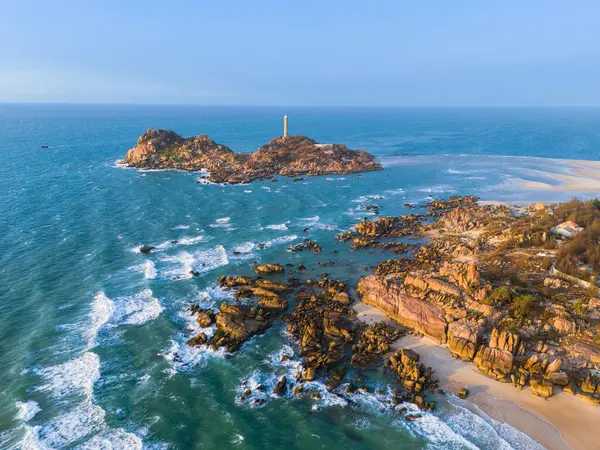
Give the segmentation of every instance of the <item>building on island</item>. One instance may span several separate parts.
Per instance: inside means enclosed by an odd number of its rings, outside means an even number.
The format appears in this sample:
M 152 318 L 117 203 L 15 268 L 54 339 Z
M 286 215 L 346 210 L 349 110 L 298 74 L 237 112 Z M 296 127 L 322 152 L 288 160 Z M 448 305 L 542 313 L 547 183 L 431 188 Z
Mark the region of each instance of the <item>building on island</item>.
M 555 227 L 551 230 L 554 234 L 569 238 L 573 237 L 574 235 L 583 230 L 583 228 L 578 226 L 578 224 L 573 221 L 568 221 L 560 224 Z

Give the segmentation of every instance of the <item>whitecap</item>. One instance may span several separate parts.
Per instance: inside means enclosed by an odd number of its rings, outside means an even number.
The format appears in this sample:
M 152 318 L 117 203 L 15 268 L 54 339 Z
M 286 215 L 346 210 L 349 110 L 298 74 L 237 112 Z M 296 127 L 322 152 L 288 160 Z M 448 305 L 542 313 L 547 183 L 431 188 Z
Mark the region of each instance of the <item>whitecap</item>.
M 91 398 L 93 389 L 93 385 L 100 376 L 100 360 L 98 354 L 91 352 L 85 352 L 80 356 L 61 364 L 36 371 L 49 382 L 39 388 L 51 391 L 53 395 L 60 397 L 76 392 L 84 394 L 86 398 Z
M 249 253 L 256 248 L 256 245 L 252 242 L 246 242 L 234 247 L 234 251 L 241 253 Z
M 360 196 L 357 198 L 352 200 L 353 203 L 361 203 L 366 202 L 372 200 L 378 200 L 385 199 L 385 197 L 381 195 L 368 195 Z
M 231 440 L 231 444 L 234 445 L 239 445 L 244 441 L 244 437 L 240 434 L 235 434 L 232 438 Z
M 284 231 L 289 229 L 288 228 L 285 223 L 281 223 L 283 224 L 279 224 L 267 225 L 265 228 L 273 230 L 280 230 Z
M 176 279 L 190 279 L 193 275 L 192 271 L 200 274 L 208 272 L 222 266 L 229 264 L 227 253 L 222 245 L 218 245 L 213 248 L 206 250 L 200 250 L 194 253 L 182 252 L 177 255 L 166 257 L 160 260 L 167 263 L 170 267 L 163 273 L 167 278 Z
M 148 260 L 143 263 L 135 266 L 129 267 L 129 270 L 137 271 L 143 273 L 145 279 L 155 279 L 157 276 L 157 272 L 155 264 L 153 260 Z
M 108 430 L 102 433 L 96 435 L 79 447 L 84 450 L 105 450 L 112 449 L 143 450 L 143 441 L 136 435 L 132 433 L 129 433 L 122 429 L 117 429 L 115 430 Z
M 254 191 L 250 190 L 244 190 L 244 193 L 251 193 Z
M 178 225 L 172 228 L 175 230 L 180 230 L 189 229 L 190 227 L 189 225 L 185 225 L 181 224 L 183 225 Z
M 154 298 L 152 290 L 146 289 L 134 295 L 117 298 L 114 302 L 114 310 L 111 322 L 115 325 L 141 325 L 157 318 L 163 310 L 163 308 L 158 300 Z
M 88 339 L 88 349 L 93 347 L 95 345 L 95 341 L 97 334 L 102 327 L 110 318 L 113 312 L 114 305 L 112 301 L 107 297 L 103 291 L 99 291 L 94 297 L 89 315 L 91 324 L 86 328 L 85 333 Z
M 224 218 L 219 218 L 215 220 L 215 223 L 207 225 L 210 227 L 213 228 L 220 228 L 231 229 L 231 221 L 230 217 L 222 217 Z
M 37 402 L 29 400 L 25 402 L 16 402 L 16 406 L 18 410 L 16 417 L 17 420 L 29 421 L 41 410 Z
M 203 240 L 205 236 L 199 235 L 197 236 L 179 238 L 176 243 L 178 245 L 192 245 L 197 243 Z
M 297 239 L 297 235 L 287 235 L 289 236 L 284 236 L 266 241 L 265 243 L 264 241 L 264 248 L 269 248 L 274 246 L 283 244 L 291 242 Z
M 385 194 L 392 195 L 399 195 L 404 193 L 404 191 L 402 188 L 398 188 L 396 189 L 392 189 L 384 191 Z

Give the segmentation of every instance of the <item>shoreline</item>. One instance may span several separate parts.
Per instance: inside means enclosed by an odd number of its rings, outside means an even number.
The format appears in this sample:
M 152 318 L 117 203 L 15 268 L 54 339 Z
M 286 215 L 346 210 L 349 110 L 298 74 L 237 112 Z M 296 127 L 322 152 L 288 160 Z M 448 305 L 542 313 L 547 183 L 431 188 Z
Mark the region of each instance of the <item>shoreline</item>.
M 421 363 L 432 368 L 441 388 L 454 393 L 464 387 L 470 391 L 467 401 L 473 403 L 489 416 L 498 421 L 508 424 L 529 436 L 549 450 L 586 450 L 597 446 L 597 437 L 588 431 L 600 423 L 600 409 L 564 392 L 559 392 L 547 400 L 532 396 L 527 386 L 521 391 L 509 384 L 496 381 L 478 372 L 472 363 L 453 358 L 445 345 L 439 345 L 428 338 L 411 335 L 400 338 L 391 345 L 391 350 L 395 351 L 402 347 L 413 349 L 419 354 Z M 358 319 L 368 324 L 384 320 L 388 323 L 396 323 L 376 308 L 359 301 L 354 304 Z
M 554 180 L 559 184 L 554 184 L 538 181 L 529 180 L 521 178 L 514 178 L 515 181 L 521 184 L 524 188 L 534 190 L 540 190 L 552 192 L 561 192 L 588 193 L 600 191 L 600 161 L 576 160 L 563 159 L 559 161 L 567 165 L 569 174 L 547 171 L 543 174 Z

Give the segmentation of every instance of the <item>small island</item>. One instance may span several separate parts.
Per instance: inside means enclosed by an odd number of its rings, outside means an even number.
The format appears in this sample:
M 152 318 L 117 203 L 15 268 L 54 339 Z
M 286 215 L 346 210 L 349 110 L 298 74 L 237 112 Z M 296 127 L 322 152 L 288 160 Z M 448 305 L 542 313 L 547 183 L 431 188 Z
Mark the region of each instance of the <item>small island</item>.
M 204 133 L 194 137 L 185 138 L 170 130 L 158 129 L 148 129 L 138 140 L 136 145 L 127 152 L 125 160 L 121 162 L 129 167 L 149 169 L 176 169 L 188 171 L 205 171 L 209 173 L 208 182 L 238 184 L 271 177 L 278 175 L 290 177 L 343 174 L 379 170 L 383 169 L 373 155 L 363 150 L 352 150 L 341 144 L 320 144 L 306 136 L 289 136 L 277 137 L 254 152 L 249 154 L 235 152 L 226 146 L 215 142 Z

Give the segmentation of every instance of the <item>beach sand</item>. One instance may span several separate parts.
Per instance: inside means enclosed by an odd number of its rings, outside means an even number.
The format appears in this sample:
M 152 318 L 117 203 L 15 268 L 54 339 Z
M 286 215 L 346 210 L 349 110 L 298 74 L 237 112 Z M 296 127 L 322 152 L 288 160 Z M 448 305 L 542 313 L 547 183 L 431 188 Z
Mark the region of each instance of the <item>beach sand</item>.
M 514 180 L 521 183 L 525 188 L 535 190 L 542 190 L 558 192 L 578 192 L 583 193 L 596 192 L 600 192 L 600 162 L 596 161 L 572 160 L 559 160 L 566 165 L 571 174 L 549 172 L 545 172 L 546 175 L 556 180 L 558 184 L 552 184 L 518 178 Z
M 470 392 L 468 400 L 480 407 L 486 414 L 498 421 L 507 423 L 525 433 L 550 450 L 574 449 L 579 450 L 600 449 L 600 407 L 593 406 L 580 399 L 556 389 L 556 394 L 547 401 L 531 395 L 527 387 L 521 391 L 509 384 L 500 383 L 487 377 L 476 370 L 473 364 L 454 359 L 445 346 L 440 346 L 426 337 L 407 336 L 395 342 L 392 347 L 396 350 L 401 347 L 413 348 L 420 356 L 424 365 L 432 367 L 442 389 L 455 393 L 465 386 Z M 375 308 L 358 301 L 354 308 L 358 311 L 358 318 L 367 323 L 373 323 L 381 320 L 392 321 Z

